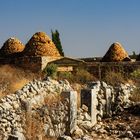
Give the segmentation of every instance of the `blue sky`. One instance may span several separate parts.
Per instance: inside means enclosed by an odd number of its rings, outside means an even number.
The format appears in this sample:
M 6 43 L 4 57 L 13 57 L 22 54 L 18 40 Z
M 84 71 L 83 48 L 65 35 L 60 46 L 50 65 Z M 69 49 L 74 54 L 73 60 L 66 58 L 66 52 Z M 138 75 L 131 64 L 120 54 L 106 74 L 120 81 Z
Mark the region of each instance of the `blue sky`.
M 40 31 L 44 31 L 51 37 L 51 29 L 56 30 L 57 28 L 60 33 L 61 40 L 65 54 L 70 57 L 84 57 L 103 56 L 106 52 L 112 43 L 118 41 L 122 44 L 130 55 L 134 50 L 136 53 L 140 53 L 140 7 L 140 0 L 0 0 L 0 47 L 10 37 L 17 37 L 25 44 L 35 32 Z

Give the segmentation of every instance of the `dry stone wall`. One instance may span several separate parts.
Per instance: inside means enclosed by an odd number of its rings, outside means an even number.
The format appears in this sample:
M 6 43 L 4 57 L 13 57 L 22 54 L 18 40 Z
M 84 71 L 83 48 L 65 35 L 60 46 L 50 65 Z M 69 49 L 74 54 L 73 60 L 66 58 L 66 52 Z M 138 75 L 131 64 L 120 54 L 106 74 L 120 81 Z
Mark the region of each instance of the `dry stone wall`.
M 81 93 L 81 108 L 77 109 L 77 95 L 75 91 L 71 87 L 68 81 L 56 81 L 48 78 L 43 81 L 39 81 L 35 80 L 31 82 L 26 85 L 20 90 L 19 90 L 14 94 L 8 95 L 1 99 L 0 100 L 0 139 L 6 140 L 10 137 L 16 138 L 19 140 L 26 140 L 25 135 L 31 135 L 30 128 L 31 127 L 30 123 L 33 123 L 39 120 L 39 124 L 38 124 L 37 128 L 41 130 L 41 135 L 49 137 L 60 137 L 58 136 L 68 137 L 65 135 L 71 135 L 73 139 L 78 139 L 78 138 L 82 139 L 85 135 L 89 135 L 89 133 L 97 122 L 101 122 L 103 117 L 110 117 L 121 112 L 124 108 L 128 108 L 131 104 L 129 99 L 131 92 L 135 87 L 131 85 L 127 84 L 120 84 L 120 86 L 112 88 L 114 87 L 108 85 L 104 82 L 93 82 L 88 84 L 88 88 L 83 90 Z M 38 139 L 40 135 L 39 134 L 33 139 Z
M 43 126 L 45 135 L 49 137 L 57 137 L 61 135 L 68 130 L 69 131 L 71 126 L 70 125 L 70 119 L 72 119 L 74 115 L 70 113 L 71 108 L 73 105 L 72 101 L 70 101 L 71 97 L 69 96 L 73 96 L 76 94 L 72 92 L 72 89 L 67 81 L 62 81 L 58 82 L 54 80 L 48 79 L 44 81 L 36 81 L 36 80 L 28 84 L 14 94 L 8 95 L 0 100 L 0 133 L 1 139 L 8 139 L 8 137 L 13 135 L 18 137 L 19 139 L 23 140 L 25 139 L 24 135 L 26 132 L 25 133 L 26 124 L 28 120 L 35 112 L 39 112 L 40 116 L 42 115 L 41 119 L 43 120 Z M 51 99 L 48 97 L 52 96 L 61 97 L 60 93 L 65 92 L 63 91 L 67 92 L 65 98 L 62 98 L 63 100 L 60 98 L 59 102 L 55 101 L 56 102 L 53 102 L 53 98 Z M 51 103 L 46 104 L 45 101 L 49 101 L 50 99 Z
M 96 117 L 97 121 L 101 121 L 103 117 L 111 117 L 111 116 L 116 114 L 122 111 L 123 111 L 124 107 L 125 108 L 131 107 L 130 106 L 132 102 L 129 99 L 130 95 L 131 97 L 131 93 L 135 88 L 135 86 L 134 85 L 126 84 L 120 84 L 120 85 L 116 87 L 111 87 L 113 86 L 108 85 L 104 82 L 96 81 L 98 82 L 94 82 L 90 83 L 89 84 L 87 89 L 83 89 L 81 93 L 81 99 L 82 103 L 80 104 L 84 105 L 83 104 L 87 106 L 89 110 L 89 114 L 90 114 L 95 117 L 95 113 L 96 114 L 98 115 Z M 92 97 L 95 96 L 96 96 L 96 99 Z M 94 110 L 93 112 L 93 107 L 91 106 L 94 106 Z

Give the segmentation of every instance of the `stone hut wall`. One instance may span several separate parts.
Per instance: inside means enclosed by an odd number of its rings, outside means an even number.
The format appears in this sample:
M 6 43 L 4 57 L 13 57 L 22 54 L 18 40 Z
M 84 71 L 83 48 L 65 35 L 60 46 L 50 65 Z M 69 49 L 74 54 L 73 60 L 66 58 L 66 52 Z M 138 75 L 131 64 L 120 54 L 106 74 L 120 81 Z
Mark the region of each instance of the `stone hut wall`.
M 24 56 L 26 57 L 21 57 L 5 58 L 0 58 L 0 65 L 11 64 L 24 69 L 29 70 L 33 72 L 39 72 L 43 70 L 49 62 L 56 60 L 61 58 L 62 57 L 57 57 L 41 56 Z
M 20 67 L 24 69 L 34 71 L 32 72 L 37 72 L 41 71 L 41 67 L 42 63 L 41 61 L 41 57 L 17 57 L 19 58 L 14 58 L 13 63 L 14 65 Z

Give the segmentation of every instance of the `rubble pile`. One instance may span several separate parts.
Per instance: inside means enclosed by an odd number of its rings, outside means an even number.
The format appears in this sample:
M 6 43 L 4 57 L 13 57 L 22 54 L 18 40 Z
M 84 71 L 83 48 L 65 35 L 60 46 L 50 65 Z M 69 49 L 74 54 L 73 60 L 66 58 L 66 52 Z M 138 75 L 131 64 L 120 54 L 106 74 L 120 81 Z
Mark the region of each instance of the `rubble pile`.
M 16 135 L 20 134 L 21 137 L 24 137 L 24 134 L 26 134 L 25 130 L 26 124 L 26 119 L 25 115 L 29 113 L 32 114 L 33 112 L 37 112 L 40 107 L 40 112 L 44 112 L 44 127 L 46 135 L 55 136 L 57 136 L 61 134 L 65 129 L 66 128 L 65 123 L 68 119 L 67 114 L 68 106 L 67 106 L 69 101 L 67 99 L 63 104 L 60 100 L 57 104 L 56 102 L 53 106 L 53 110 L 52 108 L 47 106 L 45 102 L 46 99 L 48 102 L 48 97 L 52 95 L 54 96 L 58 96 L 61 92 L 66 91 L 64 92 L 68 91 L 72 90 L 72 89 L 67 81 L 60 81 L 58 82 L 49 78 L 48 78 L 44 81 L 39 81 L 35 80 L 26 85 L 20 90 L 19 90 L 14 94 L 8 95 L 3 98 L 0 99 L 0 138 L 2 139 L 6 138 L 10 135 Z M 53 102 L 49 104 L 51 104 L 54 102 L 52 101 Z M 25 112 L 26 114 L 23 113 Z

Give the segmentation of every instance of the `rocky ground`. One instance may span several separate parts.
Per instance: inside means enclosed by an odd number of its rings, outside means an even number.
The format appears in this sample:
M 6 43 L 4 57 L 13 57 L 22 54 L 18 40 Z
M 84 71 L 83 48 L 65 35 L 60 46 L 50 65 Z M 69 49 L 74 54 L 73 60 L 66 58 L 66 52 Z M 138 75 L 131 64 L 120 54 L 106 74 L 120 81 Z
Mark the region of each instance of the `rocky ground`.
M 70 137 L 68 136 L 64 136 L 60 137 L 60 140 L 140 140 L 140 104 L 138 103 L 133 105 L 128 109 L 123 111 L 109 118 L 104 118 L 94 126 L 91 125 L 90 120 L 91 119 L 89 115 L 88 114 L 88 108 L 85 106 L 84 106 L 80 109 L 78 113 L 77 126 Z
M 140 115 L 136 115 L 132 114 L 127 111 L 123 111 L 125 112 L 121 112 L 120 115 L 115 116 L 111 118 L 104 119 L 103 122 L 99 122 L 94 128 L 94 132 L 93 130 L 91 134 L 92 135 L 94 139 L 104 140 L 107 139 L 111 140 L 118 139 L 131 140 L 140 139 Z
M 140 115 L 134 115 L 128 112 L 129 111 L 124 111 L 126 112 L 123 112 L 119 115 L 115 116 L 111 118 L 103 119 L 103 121 L 98 123 L 94 127 L 90 128 L 86 134 L 78 130 L 76 136 L 80 136 L 81 134 L 81 138 L 72 137 L 62 137 L 63 140 L 70 140 L 74 139 L 79 140 L 140 140 Z

